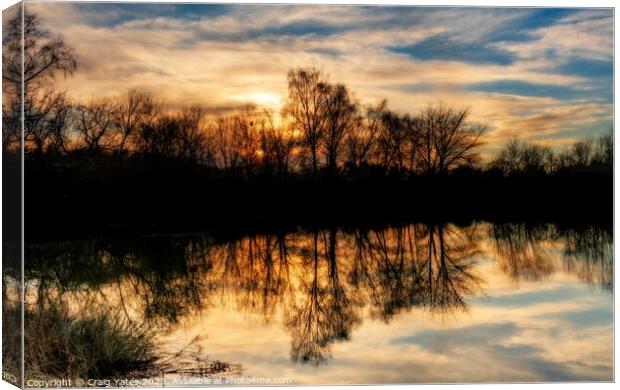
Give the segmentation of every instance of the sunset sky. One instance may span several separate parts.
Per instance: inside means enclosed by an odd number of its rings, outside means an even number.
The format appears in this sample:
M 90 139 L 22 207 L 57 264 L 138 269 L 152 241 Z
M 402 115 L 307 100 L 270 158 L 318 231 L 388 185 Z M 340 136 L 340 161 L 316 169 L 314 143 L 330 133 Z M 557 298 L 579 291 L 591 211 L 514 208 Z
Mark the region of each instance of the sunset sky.
M 39 14 L 45 27 L 54 33 L 60 33 L 77 52 L 78 70 L 72 78 L 58 83 L 77 99 L 120 94 L 130 88 L 148 91 L 176 104 L 202 104 L 215 112 L 231 110 L 249 101 L 264 105 L 277 112 L 286 93 L 286 73 L 290 67 L 317 66 L 333 80 L 346 83 L 361 103 L 372 103 L 387 98 L 391 107 L 397 111 L 414 113 L 426 104 L 439 101 L 472 110 L 472 119 L 489 125 L 485 153 L 492 153 L 508 139 L 516 136 L 549 144 L 560 148 L 583 136 L 600 134 L 611 129 L 613 117 L 613 11 L 609 9 L 455 8 L 255 5 L 223 5 L 27 3 L 27 10 Z

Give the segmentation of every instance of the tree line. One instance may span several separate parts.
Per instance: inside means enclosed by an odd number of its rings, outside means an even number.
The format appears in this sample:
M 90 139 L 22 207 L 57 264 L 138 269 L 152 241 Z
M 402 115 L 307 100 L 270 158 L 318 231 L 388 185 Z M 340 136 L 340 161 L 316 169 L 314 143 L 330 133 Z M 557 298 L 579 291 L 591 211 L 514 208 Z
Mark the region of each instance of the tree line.
M 356 101 L 346 84 L 329 81 L 319 69 L 313 67 L 292 69 L 287 73 L 288 93 L 277 122 L 274 113 L 249 104 L 235 112 L 210 117 L 203 107 L 195 106 L 173 109 L 153 95 L 132 89 L 118 98 L 102 97 L 83 102 L 74 102 L 66 91 L 55 90 L 54 79 L 60 76 L 69 77 L 78 69 L 74 51 L 61 37 L 51 35 L 43 29 L 36 14 L 26 12 L 23 24 L 25 38 L 23 64 L 21 54 L 21 17 L 12 19 L 4 34 L 3 79 L 3 151 L 15 150 L 20 140 L 21 71 L 24 66 L 24 147 L 27 158 L 46 156 L 109 156 L 114 159 L 142 156 L 185 160 L 223 172 L 227 176 L 248 179 L 267 176 L 284 179 L 292 175 L 311 176 L 352 176 L 368 174 L 407 177 L 414 175 L 443 176 L 456 172 L 491 172 L 504 175 L 523 174 L 550 174 L 567 170 L 612 167 L 613 143 L 611 134 L 599 138 L 579 141 L 569 150 L 558 154 L 548 147 L 516 140 L 509 141 L 490 163 L 483 163 L 479 152 L 487 126 L 471 121 L 469 109 L 457 109 L 440 104 L 428 105 L 413 115 L 399 113 L 389 108 L 387 101 L 365 106 Z
M 550 147 L 522 141 L 515 139 L 510 140 L 492 161 L 489 165 L 489 170 L 506 175 L 546 175 L 566 172 L 611 171 L 613 167 L 613 136 L 611 131 L 596 138 L 590 137 L 574 142 L 570 148 L 556 154 Z

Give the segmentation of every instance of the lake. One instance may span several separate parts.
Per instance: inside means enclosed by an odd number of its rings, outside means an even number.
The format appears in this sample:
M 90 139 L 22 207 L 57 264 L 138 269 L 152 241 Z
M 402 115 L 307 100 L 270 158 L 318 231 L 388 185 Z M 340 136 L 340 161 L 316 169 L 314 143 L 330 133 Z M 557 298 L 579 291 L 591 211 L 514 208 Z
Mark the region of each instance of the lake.
M 610 226 L 569 226 L 538 224 L 476 222 L 465 226 L 446 223 L 319 228 L 300 228 L 294 231 L 265 234 L 232 235 L 222 232 L 83 239 L 31 244 L 26 249 L 26 322 L 36 323 L 40 312 L 61 303 L 72 318 L 107 316 L 152 333 L 156 347 L 157 369 L 136 377 L 150 385 L 261 384 L 351 384 L 497 382 L 613 381 L 613 234 Z

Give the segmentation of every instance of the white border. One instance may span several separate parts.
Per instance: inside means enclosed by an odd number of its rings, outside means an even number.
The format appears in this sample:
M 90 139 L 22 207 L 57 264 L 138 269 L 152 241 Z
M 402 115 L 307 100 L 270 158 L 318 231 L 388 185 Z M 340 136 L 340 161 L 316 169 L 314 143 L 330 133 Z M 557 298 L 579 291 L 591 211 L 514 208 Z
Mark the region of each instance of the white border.
M 592 8 L 596 7 L 615 8 L 614 0 L 592 0 L 588 1 L 572 0 L 557 1 L 543 0 L 500 1 L 484 0 L 452 0 L 442 1 L 432 0 L 410 1 L 396 0 L 302 0 L 242 0 L 238 1 L 228 0 L 210 1 L 188 0 L 183 1 L 165 0 L 138 0 L 128 1 L 115 1 L 116 2 L 130 2 L 187 3 L 214 3 L 293 4 L 356 4 L 432 6 L 471 6 L 494 7 L 558 7 L 562 8 L 577 7 Z M 482 387 L 489 389 L 504 389 L 509 390 L 525 388 L 530 389 L 552 389 L 611 388 L 616 386 L 612 383 L 592 383 L 584 382 L 579 383 L 523 384 L 471 384 L 457 385 L 461 389 L 476 389 Z M 402 389 L 411 388 L 423 390 L 454 388 L 454 385 L 367 385 L 367 389 L 380 389 L 386 386 L 396 389 Z M 620 167 L 620 161 L 614 141 L 614 206 L 619 200 L 616 177 Z M 616 297 L 618 285 L 618 274 L 615 261 L 618 257 L 620 250 L 617 245 L 614 245 L 614 302 Z M 304 389 L 313 390 L 336 389 L 356 389 L 360 386 L 303 386 Z M 614 337 L 614 378 L 618 378 L 619 369 L 618 364 L 618 339 Z M 616 120 L 619 108 L 615 105 L 615 93 L 618 89 L 618 80 L 615 76 L 616 72 L 616 64 L 614 60 L 614 130 L 616 126 Z M 18 2 L 13 0 L 0 0 L 2 10 Z M 0 380 L 0 390 L 16 388 L 5 382 Z M 614 27 L 614 59 L 617 53 L 617 31 Z M 614 222 L 614 243 L 618 243 L 619 232 Z M 74 0 L 46 0 L 46 2 L 79 2 Z M 618 210 L 614 208 L 614 221 L 618 220 Z M 257 387 L 237 387 L 241 389 L 255 390 Z M 280 389 L 284 387 L 260 387 L 264 389 Z M 617 307 L 614 303 L 614 319 Z M 614 335 L 618 329 L 615 322 Z M 43 0 L 28 0 L 25 2 L 41 1 Z M 95 1 L 85 0 L 81 2 L 97 2 Z M 0 157 L 0 173 L 2 165 Z M 2 185 L 0 180 L 0 191 Z M 2 229 L 0 226 L 0 237 Z M 286 387 L 291 388 L 302 386 Z M 0 204 L 2 198 L 0 194 Z

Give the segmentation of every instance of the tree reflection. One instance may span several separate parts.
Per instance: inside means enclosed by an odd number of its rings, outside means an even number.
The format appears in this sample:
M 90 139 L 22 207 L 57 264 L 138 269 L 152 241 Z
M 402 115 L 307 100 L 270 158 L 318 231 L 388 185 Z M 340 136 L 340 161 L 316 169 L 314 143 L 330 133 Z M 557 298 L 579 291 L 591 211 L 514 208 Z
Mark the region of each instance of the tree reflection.
M 544 245 L 550 237 L 549 227 L 544 225 L 532 226 L 521 224 L 498 224 L 491 227 L 490 235 L 493 239 L 494 250 L 500 269 L 515 281 L 536 281 L 541 280 L 554 272 L 553 254 L 550 248 Z
M 474 273 L 475 256 L 479 251 L 476 228 L 459 229 L 451 225 L 410 225 L 381 231 L 365 232 L 357 232 L 354 241 L 356 248 L 351 276 L 351 280 L 368 291 L 376 315 L 387 321 L 401 310 L 416 306 L 424 307 L 432 313 L 447 313 L 458 309 L 467 310 L 466 298 L 480 290 L 481 278 Z
M 110 308 L 120 307 L 130 321 L 158 321 L 162 323 L 174 323 L 189 311 L 201 309 L 204 302 L 203 297 L 208 297 L 206 280 L 201 277 L 209 266 L 201 256 L 201 264 L 196 263 L 191 244 L 184 240 L 158 237 L 158 238 L 129 242 L 100 240 L 71 242 L 57 244 L 33 245 L 27 248 L 26 279 L 35 283 L 29 283 L 25 294 L 39 305 L 64 299 L 65 295 L 70 296 L 73 303 L 77 306 L 98 302 Z
M 558 229 L 558 234 L 561 238 L 564 244 L 564 268 L 568 273 L 575 274 L 581 279 L 593 285 L 598 285 L 607 290 L 613 291 L 613 233 L 611 228 L 600 228 L 589 226 L 578 230 L 574 229 Z
M 237 308 L 251 313 L 256 312 L 261 314 L 268 323 L 276 311 L 279 305 L 285 305 L 293 292 L 290 278 L 289 251 L 286 237 L 282 235 L 273 236 L 254 236 L 213 246 L 211 255 L 213 259 L 219 259 L 215 265 L 214 272 L 220 282 L 220 296 L 225 297 L 231 295 L 235 300 Z
M 102 311 L 121 312 L 132 324 L 145 324 L 154 329 L 165 329 L 192 315 L 202 315 L 214 306 L 231 305 L 239 312 L 266 322 L 281 321 L 291 336 L 291 359 L 296 362 L 319 365 L 330 359 L 333 343 L 349 340 L 354 329 L 368 316 L 388 322 L 404 310 L 420 308 L 430 314 L 448 315 L 467 310 L 470 298 L 483 291 L 484 280 L 476 266 L 487 234 L 499 268 L 514 280 L 538 281 L 560 268 L 590 283 L 612 290 L 613 259 L 611 230 L 598 227 L 571 228 L 549 225 L 501 224 L 482 229 L 476 225 L 461 227 L 451 224 L 413 224 L 376 229 L 364 228 L 345 230 L 334 227 L 286 234 L 254 235 L 233 238 L 202 234 L 182 236 L 157 236 L 130 240 L 110 239 L 29 245 L 26 251 L 27 298 L 32 311 L 61 300 L 70 303 L 74 314 L 89 307 L 100 307 Z
M 332 229 L 327 232 L 312 231 L 312 235 L 309 261 L 303 261 L 311 271 L 301 278 L 299 305 L 295 304 L 289 313 L 286 325 L 292 335 L 292 343 L 291 358 L 295 361 L 317 365 L 325 361 L 330 355 L 330 347 L 332 343 L 337 341 L 348 340 L 353 326 L 361 321 L 357 313 L 359 306 L 349 297 L 346 287 L 342 284 L 339 274 L 339 265 L 336 253 L 337 249 L 336 231 Z
M 493 249 L 500 268 L 504 272 L 514 280 L 538 281 L 550 275 L 558 269 L 564 269 L 567 273 L 576 275 L 582 280 L 590 284 L 597 285 L 609 290 L 613 290 L 613 238 L 611 228 L 603 226 L 558 227 L 554 225 L 530 225 L 522 224 L 497 224 L 490 227 L 489 236 L 493 243 Z
M 474 256 L 479 253 L 478 242 L 475 227 L 471 229 L 458 229 L 453 226 L 429 226 L 422 238 L 427 244 L 422 251 L 424 260 L 422 264 L 422 302 L 433 310 L 446 312 L 455 309 L 467 309 L 465 297 L 474 294 L 480 287 L 481 280 L 473 271 L 476 261 Z

